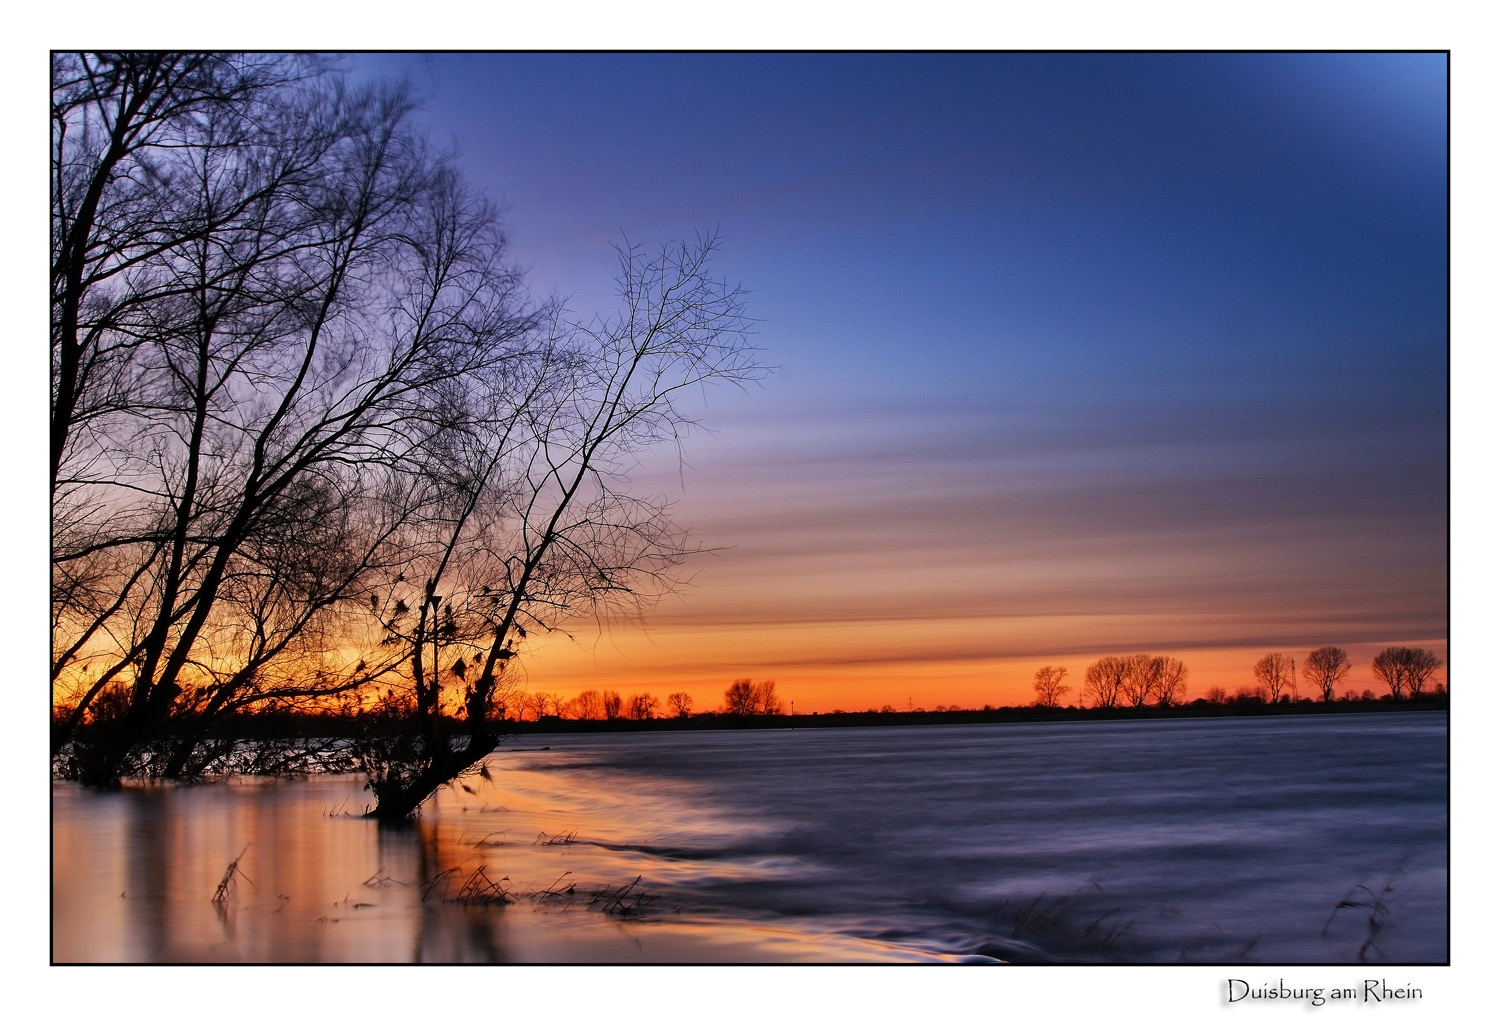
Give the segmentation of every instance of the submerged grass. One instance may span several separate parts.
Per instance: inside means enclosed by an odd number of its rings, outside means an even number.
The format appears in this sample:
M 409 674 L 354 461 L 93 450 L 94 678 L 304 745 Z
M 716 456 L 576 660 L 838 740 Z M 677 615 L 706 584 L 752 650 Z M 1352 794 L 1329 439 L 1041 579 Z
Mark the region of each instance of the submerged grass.
M 508 876 L 502 876 L 499 881 L 491 879 L 485 872 L 485 865 L 479 865 L 467 878 L 451 902 L 473 905 L 507 905 L 516 901 L 516 897 L 504 886 L 499 883 L 510 881 Z
M 547 888 L 530 894 L 533 900 L 570 902 L 575 893 L 577 888 L 577 883 L 573 882 L 559 888 L 559 884 L 573 872 L 565 871 Z
M 448 887 L 459 877 L 463 876 L 463 870 L 459 865 L 440 872 L 422 884 L 422 902 L 428 901 L 436 890 L 440 892 L 439 898 L 444 902 L 468 905 L 506 905 L 516 901 L 516 897 L 503 883 L 509 882 L 509 875 L 494 880 L 487 874 L 485 865 L 479 865 L 466 877 L 457 890 L 449 894 Z
M 596 892 L 590 902 L 589 907 L 618 918 L 641 918 L 645 910 L 660 899 L 660 894 L 651 892 L 641 886 L 642 876 L 637 876 L 633 881 L 617 888 L 607 887 Z
M 461 867 L 456 866 L 439 872 L 426 881 L 422 883 L 422 901 L 426 902 L 434 891 L 441 884 L 445 889 L 448 881 L 452 876 L 462 874 Z
M 1376 942 L 1389 922 L 1389 910 L 1385 899 L 1393 892 L 1396 878 L 1402 873 L 1410 851 L 1402 854 L 1377 893 L 1362 883 L 1354 885 L 1334 906 L 1322 930 L 1323 937 L 1327 938 L 1330 927 L 1341 910 L 1366 910 L 1365 936 L 1356 953 L 1357 961 L 1364 962 L 1372 950 L 1380 957 L 1385 955 Z
M 460 846 L 475 847 L 498 847 L 507 845 L 503 837 L 511 830 L 504 829 L 488 832 L 482 837 L 466 843 L 461 834 L 458 841 Z
M 643 919 L 661 899 L 661 895 L 643 884 L 643 876 L 638 876 L 631 881 L 617 886 L 607 885 L 592 891 L 585 908 L 619 919 Z M 571 906 L 589 889 L 580 891 L 577 881 L 566 881 L 574 872 L 566 870 L 546 888 L 530 893 L 529 898 L 538 903 Z
M 247 844 L 237 857 L 230 862 L 212 898 L 212 902 L 217 905 L 222 906 L 226 904 L 233 890 L 238 879 L 244 878 L 246 882 L 254 883 L 239 870 L 239 864 L 249 845 Z
M 1001 903 L 999 922 L 1008 923 L 1016 940 L 1041 948 L 1050 956 L 1067 956 L 1074 958 L 1089 954 L 1109 959 L 1126 958 L 1137 951 L 1138 945 L 1132 932 L 1136 921 L 1125 917 L 1122 907 L 1112 906 L 1099 910 L 1093 895 L 1104 890 L 1096 882 L 1085 892 L 1053 895 L 1043 893 L 1023 902 L 1006 900 Z M 1013 962 L 1042 959 L 1026 950 L 1019 950 L 1013 955 L 1003 955 L 996 957 Z
M 1012 943 L 994 943 L 985 953 L 1010 962 L 1122 962 L 1145 961 L 1159 946 L 1141 938 L 1137 921 L 1120 905 L 1105 905 L 1100 897 L 1106 890 L 1096 882 L 1079 892 L 1050 895 L 1044 893 L 1021 901 L 1003 901 L 997 923 L 1002 927 L 1008 924 L 1013 937 Z M 1176 962 L 1232 962 L 1245 960 L 1260 941 L 1259 934 L 1246 941 L 1231 937 L 1214 924 L 1181 949 Z M 1155 909 L 1156 916 L 1171 919 L 1181 918 L 1181 910 L 1172 903 L 1161 903 Z

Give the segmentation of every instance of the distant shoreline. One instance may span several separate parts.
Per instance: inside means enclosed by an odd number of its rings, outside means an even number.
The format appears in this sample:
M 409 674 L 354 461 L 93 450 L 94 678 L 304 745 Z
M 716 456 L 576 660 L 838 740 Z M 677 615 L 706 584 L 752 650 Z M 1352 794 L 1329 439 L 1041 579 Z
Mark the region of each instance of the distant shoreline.
M 878 711 L 780 714 L 765 716 L 741 716 L 714 714 L 647 720 L 581 720 L 550 717 L 535 721 L 505 721 L 500 727 L 507 733 L 558 733 L 642 730 L 710 730 L 942 725 L 947 724 L 1073 722 L 1251 716 L 1317 715 L 1414 711 L 1447 711 L 1447 697 L 1394 701 L 1260 703 L 1190 704 L 1170 707 L 1120 708 L 1045 708 L 1033 706 L 941 711 Z
M 1263 716 L 1278 716 L 1447 711 L 1447 695 L 1410 700 L 1304 701 L 1276 703 L 1233 701 L 1215 705 L 1202 700 L 1170 707 L 1102 708 L 1011 706 L 967 710 L 824 712 L 748 716 L 708 713 L 679 718 L 589 720 L 555 717 L 524 721 L 504 718 L 494 725 L 501 735 L 692 730 L 791 729 L 1005 723 L 1081 722 Z M 399 733 L 401 723 L 383 717 L 264 713 L 236 718 L 232 728 L 227 723 L 218 735 L 247 739 L 383 736 Z

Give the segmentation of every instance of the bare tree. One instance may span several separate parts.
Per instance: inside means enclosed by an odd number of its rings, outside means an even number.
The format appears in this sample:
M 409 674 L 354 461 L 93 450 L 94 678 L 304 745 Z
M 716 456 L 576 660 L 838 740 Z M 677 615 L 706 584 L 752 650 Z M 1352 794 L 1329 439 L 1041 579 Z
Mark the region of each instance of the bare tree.
M 1400 647 L 1389 647 L 1376 655 L 1372 662 L 1372 670 L 1376 677 L 1385 683 L 1390 688 L 1390 694 L 1393 699 L 1400 699 L 1403 693 L 1406 675 L 1404 663 L 1404 650 Z
M 776 693 L 774 680 L 754 681 L 747 679 L 737 679 L 726 689 L 724 711 L 731 715 L 747 716 L 779 714 L 782 710 L 782 703 Z
M 1209 687 L 1206 691 L 1204 697 L 1207 702 L 1214 705 L 1223 705 L 1228 699 L 1228 692 L 1221 686 L 1215 685 Z
M 1138 653 L 1123 658 L 1123 673 L 1121 681 L 1121 691 L 1124 702 L 1137 709 L 1144 707 L 1156 691 L 1160 670 L 1158 661 L 1166 658 L 1153 658 L 1150 654 Z
M 783 703 L 776 691 L 776 682 L 772 680 L 764 680 L 758 683 L 756 704 L 761 715 L 780 715 L 784 709 Z
M 574 698 L 574 711 L 578 719 L 591 720 L 605 720 L 605 713 L 602 693 L 595 689 L 586 689 Z
M 430 494 L 403 469 L 449 428 L 448 391 L 511 356 L 514 340 L 533 331 L 491 211 L 470 195 L 409 124 L 410 103 L 401 88 L 348 89 L 337 75 L 301 58 L 146 54 L 58 54 L 53 61 L 52 463 L 54 696 L 71 704 L 54 731 L 54 752 L 73 744 L 72 772 L 89 783 L 113 783 L 149 745 L 200 737 L 216 719 L 254 705 L 349 693 L 399 664 L 403 647 L 392 643 L 356 662 L 344 649 L 370 619 L 366 602 L 406 550 L 399 536 Z M 132 689 L 125 714 L 76 740 L 96 696 L 122 678 Z M 187 757 L 178 751 L 166 771 L 181 771 Z
M 1163 707 L 1168 706 L 1183 693 L 1188 669 L 1180 660 L 1166 656 L 1137 653 L 1126 656 L 1105 657 L 1089 668 L 1095 679 L 1091 682 L 1086 678 L 1086 685 L 1094 695 L 1097 703 L 1125 704 L 1137 709 L 1144 708 L 1150 702 Z
M 1096 661 L 1087 668 L 1085 675 L 1085 690 L 1092 696 L 1094 708 L 1113 708 L 1120 702 L 1125 683 L 1132 671 L 1131 657 L 1123 656 L 1105 656 Z
M 544 709 L 543 698 L 540 694 L 519 690 L 510 697 L 511 703 L 508 708 L 508 712 L 513 714 L 516 718 L 524 722 L 533 722 L 541 718 Z
M 693 245 L 675 243 L 649 255 L 638 245 L 619 248 L 622 311 L 613 318 L 579 322 L 557 312 L 550 319 L 539 344 L 505 366 L 473 402 L 481 408 L 450 429 L 475 444 L 467 460 L 480 463 L 452 483 L 462 510 L 452 514 L 423 567 L 430 591 L 454 606 L 456 629 L 486 633 L 488 648 L 465 674 L 459 696 L 466 735 L 457 744 L 442 735 L 443 691 L 429 688 L 423 700 L 431 719 L 400 765 L 382 765 L 370 775 L 377 819 L 406 817 L 439 787 L 481 761 L 497 741 L 487 722 L 497 681 L 529 632 L 553 632 L 570 618 L 634 619 L 673 586 L 674 568 L 692 551 L 665 498 L 640 496 L 628 489 L 628 473 L 648 447 L 679 440 L 696 427 L 680 406 L 687 396 L 718 383 L 741 385 L 764 376 L 748 338 L 740 291 L 712 278 L 707 265 L 719 242 L 712 234 Z M 445 456 L 429 458 L 424 475 L 437 486 L 448 484 Z M 617 716 L 622 704 L 617 696 L 599 701 L 604 714 Z
M 649 720 L 655 718 L 655 713 L 660 704 L 656 696 L 649 693 L 639 693 L 631 697 L 626 706 L 626 715 L 635 720 Z
M 720 381 L 738 385 L 764 376 L 747 336 L 740 293 L 707 274 L 717 237 L 660 250 L 620 249 L 623 311 L 610 319 L 572 320 L 555 307 L 528 309 L 493 214 L 409 126 L 410 103 L 400 89 L 350 89 L 330 70 L 304 58 L 141 54 L 63 55 L 53 58 L 53 639 L 54 751 L 69 749 L 73 773 L 91 783 L 112 783 L 152 744 L 192 741 L 223 715 L 301 697 L 379 695 L 412 729 L 359 750 L 381 818 L 402 817 L 495 746 L 491 715 L 514 679 L 508 667 L 529 635 L 554 631 L 567 618 L 636 617 L 672 586 L 672 568 L 693 550 L 664 498 L 633 493 L 627 476 L 645 450 L 691 432 L 684 398 Z M 130 701 L 118 716 L 94 703 L 124 681 Z
M 755 713 L 756 692 L 755 683 L 749 679 L 736 679 L 726 689 L 724 695 L 724 712 L 731 715 L 747 716 Z
M 1372 663 L 1372 669 L 1376 676 L 1390 687 L 1391 698 L 1400 700 L 1403 696 L 1413 697 L 1421 694 L 1426 682 L 1441 664 L 1439 658 L 1429 650 L 1409 647 L 1390 647 L 1377 654 Z
M 1441 660 L 1429 650 L 1418 648 L 1409 649 L 1406 661 L 1407 675 L 1406 688 L 1411 697 L 1421 696 L 1424 692 L 1426 683 L 1441 664 Z
M 1185 692 L 1188 669 L 1182 660 L 1166 656 L 1157 656 L 1152 658 L 1153 679 L 1152 683 L 1156 704 L 1165 708 L 1174 704 Z
M 1265 655 L 1254 664 L 1253 670 L 1258 686 L 1264 693 L 1267 701 L 1274 704 L 1291 692 L 1295 671 L 1295 660 L 1290 654 L 1273 652 Z
M 1070 690 L 1068 686 L 1062 683 L 1067 676 L 1067 668 L 1048 665 L 1039 669 L 1034 676 L 1035 704 L 1040 707 L 1054 708 L 1060 706 L 1064 695 Z
M 1312 650 L 1304 660 L 1302 676 L 1321 692 L 1323 702 L 1333 702 L 1337 683 L 1345 677 L 1351 668 L 1347 653 L 1339 647 L 1327 646 Z
M 235 160 L 248 148 L 261 148 L 269 139 L 264 125 L 278 112 L 285 89 L 313 68 L 281 58 L 206 54 L 130 53 L 57 53 L 52 60 L 52 355 L 51 474 L 54 486 L 65 473 L 64 462 L 76 428 L 98 418 L 128 411 L 140 401 L 138 360 L 150 338 L 122 325 L 146 306 L 185 295 L 172 273 L 140 273 L 137 267 L 190 247 L 233 224 L 277 185 L 319 164 L 328 138 L 313 140 L 305 130 L 290 134 L 287 157 L 216 201 L 201 201 L 195 192 L 204 175 L 181 169 L 186 161 Z
M 614 719 L 620 714 L 621 700 L 618 693 L 608 690 L 586 689 L 577 696 L 579 718 L 601 720 Z
M 691 715 L 693 700 L 691 695 L 685 692 L 676 692 L 669 695 L 667 701 L 668 707 L 678 719 L 687 718 Z

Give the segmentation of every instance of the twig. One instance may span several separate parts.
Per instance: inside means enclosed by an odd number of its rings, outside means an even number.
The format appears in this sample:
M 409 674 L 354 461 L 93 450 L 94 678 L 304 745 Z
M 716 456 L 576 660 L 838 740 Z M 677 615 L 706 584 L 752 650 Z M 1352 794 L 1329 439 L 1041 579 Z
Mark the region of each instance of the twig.
M 440 872 L 422 885 L 423 889 L 422 900 L 426 901 L 432 890 L 440 880 L 444 880 L 446 877 L 456 873 L 461 873 L 461 868 L 456 866 Z
M 1381 953 L 1376 941 L 1388 922 L 1389 910 L 1384 899 L 1393 892 L 1396 875 L 1403 873 L 1403 866 L 1410 854 L 1409 850 L 1402 854 L 1396 865 L 1388 875 L 1380 891 L 1376 893 L 1363 884 L 1357 884 L 1341 899 L 1335 904 L 1322 930 L 1322 935 L 1326 937 L 1332 922 L 1341 909 L 1365 909 L 1369 911 L 1366 918 L 1366 935 L 1356 954 L 1358 960 L 1363 963 L 1370 950 Z M 1355 890 L 1364 893 L 1364 899 L 1355 898 Z
M 597 892 L 590 903 L 590 908 L 597 907 L 607 914 L 624 917 L 636 916 L 636 912 L 659 898 L 658 894 L 648 893 L 644 888 L 638 891 L 631 897 L 631 891 L 637 889 L 641 882 L 641 876 L 637 876 L 633 881 L 617 889 L 607 887 Z
M 514 902 L 515 897 L 497 882 L 489 878 L 485 873 L 485 866 L 480 865 L 468 878 L 453 901 L 468 904 L 508 904 Z M 502 877 L 501 882 L 510 880 L 506 877 Z
M 248 848 L 248 843 L 236 858 L 230 862 L 223 877 L 218 885 L 213 897 L 213 903 L 221 905 L 226 902 L 228 896 L 237 878 L 244 877 L 247 882 L 253 883 L 249 878 L 239 871 L 239 862 Z
M 558 884 L 565 878 L 573 872 L 565 871 L 547 888 L 533 893 L 531 898 L 543 897 L 554 898 L 574 895 L 576 888 L 576 883 L 571 883 L 562 889 L 557 888 Z

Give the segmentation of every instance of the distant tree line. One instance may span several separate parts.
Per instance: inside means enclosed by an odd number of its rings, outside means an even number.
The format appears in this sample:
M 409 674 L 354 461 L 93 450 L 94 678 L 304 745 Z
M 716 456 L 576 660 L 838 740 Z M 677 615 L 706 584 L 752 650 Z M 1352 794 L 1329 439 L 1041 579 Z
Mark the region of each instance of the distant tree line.
M 1419 697 L 1426 692 L 1427 684 L 1442 662 L 1435 654 L 1424 648 L 1388 647 L 1376 655 L 1372 662 L 1372 674 L 1387 686 L 1392 700 Z M 1346 678 L 1352 666 L 1344 649 L 1333 646 L 1325 646 L 1311 651 L 1303 662 L 1301 677 L 1325 703 L 1335 699 L 1338 684 Z M 1298 698 L 1295 660 L 1290 654 L 1274 652 L 1261 657 L 1253 667 L 1257 693 L 1270 703 Z
M 1129 707 L 1138 709 L 1150 705 L 1168 707 L 1183 694 L 1188 672 L 1182 661 L 1167 655 L 1137 654 L 1104 656 L 1086 668 L 1083 688 L 1090 696 L 1095 708 Z M 1062 682 L 1068 676 L 1066 667 L 1044 666 L 1035 673 L 1036 705 L 1046 707 L 1059 707 L 1070 688 Z
M 1094 708 L 1141 708 L 1149 705 L 1170 706 L 1184 694 L 1188 670 L 1181 661 L 1171 657 L 1142 653 L 1102 657 L 1088 667 L 1083 686 Z M 1391 646 L 1378 653 L 1372 662 L 1372 674 L 1389 688 L 1389 697 L 1394 700 L 1421 696 L 1442 661 L 1429 649 Z M 1239 696 L 1275 703 L 1297 699 L 1297 668 L 1293 655 L 1273 651 L 1259 658 L 1250 668 L 1255 684 Z M 1326 702 L 1334 701 L 1338 684 L 1346 678 L 1351 668 L 1347 652 L 1340 647 L 1326 646 L 1311 651 L 1303 662 L 1301 677 Z M 1051 708 L 1061 707 L 1069 688 L 1064 682 L 1068 668 L 1046 665 L 1034 673 L 1035 706 Z M 1230 696 L 1221 686 L 1212 686 L 1203 697 L 1212 704 L 1226 703 Z
M 531 695 L 522 693 L 511 697 L 505 704 L 510 715 L 524 721 L 553 717 L 565 719 L 592 720 L 613 720 L 621 718 L 636 720 L 652 720 L 661 716 L 662 704 L 656 695 L 645 691 L 625 698 L 613 690 L 586 689 L 573 698 L 564 700 L 561 696 L 543 693 Z M 668 696 L 665 714 L 681 718 L 691 715 L 692 697 L 683 691 Z
M 665 710 L 657 696 L 648 692 L 637 693 L 626 698 L 614 690 L 585 689 L 569 700 L 552 693 L 528 693 L 516 691 L 504 696 L 501 703 L 506 716 L 525 722 L 551 718 L 571 720 L 612 721 L 620 719 L 651 720 L 662 718 L 686 719 L 694 715 L 692 694 L 679 691 L 667 696 Z M 721 714 L 731 716 L 768 716 L 783 714 L 784 707 L 773 680 L 755 681 L 739 678 L 725 689 Z M 713 710 L 699 715 L 714 715 Z
M 1183 661 L 1166 655 L 1139 653 L 1101 657 L 1087 668 L 1083 686 L 1093 709 L 1169 707 L 1184 703 L 1189 672 Z M 516 695 L 507 700 L 515 719 L 536 720 L 548 717 L 583 720 L 658 719 L 659 699 L 646 692 L 624 699 L 618 692 L 588 689 L 568 701 L 554 695 Z M 1393 700 L 1422 696 L 1441 661 L 1429 649 L 1390 647 L 1375 656 L 1371 671 L 1388 686 Z M 1259 658 L 1250 668 L 1255 683 L 1233 697 L 1241 701 L 1286 702 L 1297 699 L 1297 670 L 1293 655 L 1274 651 Z M 720 716 L 777 716 L 785 711 L 774 680 L 735 679 L 725 690 Z M 1335 702 L 1338 685 L 1352 669 L 1345 649 L 1327 645 L 1309 652 L 1301 667 L 1301 679 L 1324 702 Z M 1034 673 L 1035 708 L 1063 708 L 1070 689 L 1067 666 L 1045 665 Z M 692 716 L 692 697 L 683 691 L 668 696 L 666 716 L 684 719 Z M 1207 688 L 1202 700 L 1215 705 L 1227 704 L 1232 698 L 1220 685 Z M 977 710 L 954 705 L 935 707 L 935 712 L 968 712 Z M 1375 697 L 1368 690 L 1361 695 L 1346 691 L 1344 700 Z M 888 705 L 867 711 L 893 715 L 898 710 Z

